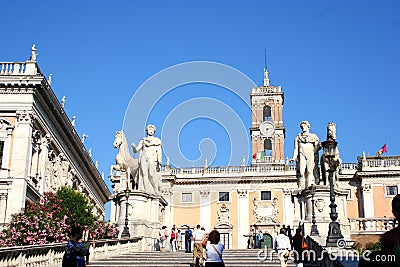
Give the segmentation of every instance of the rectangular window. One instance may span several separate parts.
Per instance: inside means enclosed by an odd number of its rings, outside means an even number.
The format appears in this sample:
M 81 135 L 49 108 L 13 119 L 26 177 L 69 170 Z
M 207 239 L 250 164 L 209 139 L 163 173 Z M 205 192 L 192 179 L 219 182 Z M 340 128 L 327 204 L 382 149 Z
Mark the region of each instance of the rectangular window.
M 184 203 L 192 203 L 192 193 L 182 193 L 182 197 L 181 202 Z
M 229 192 L 219 192 L 219 201 L 227 202 L 231 201 L 229 199 Z
M 269 200 L 273 199 L 271 197 L 271 191 L 261 191 L 261 200 Z
M 392 186 L 386 186 L 386 196 L 394 196 L 398 194 L 398 189 L 396 185 Z
M 4 141 L 0 141 L 0 169 L 2 165 L 3 156 L 4 146 Z

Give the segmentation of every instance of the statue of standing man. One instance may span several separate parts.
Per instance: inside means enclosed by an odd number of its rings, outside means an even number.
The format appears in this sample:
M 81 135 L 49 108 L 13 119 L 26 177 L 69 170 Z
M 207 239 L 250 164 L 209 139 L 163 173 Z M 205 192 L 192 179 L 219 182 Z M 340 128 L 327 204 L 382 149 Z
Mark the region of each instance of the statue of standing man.
M 319 157 L 318 152 L 321 148 L 320 142 L 318 137 L 316 134 L 310 133 L 310 125 L 308 121 L 302 121 L 300 124 L 300 128 L 302 129 L 302 133 L 298 134 L 295 139 L 294 144 L 294 154 L 292 159 L 296 161 L 296 165 L 298 184 L 298 188 L 305 188 L 311 186 L 312 184 L 316 184 L 315 179 L 319 179 L 318 162 Z
M 150 194 L 158 193 L 159 189 L 159 182 L 160 176 L 155 173 L 159 171 L 162 164 L 162 144 L 160 139 L 154 136 L 154 134 L 156 131 L 156 127 L 150 124 L 146 128 L 147 136 L 141 140 L 137 146 L 133 142 L 131 145 L 134 153 L 141 151 L 139 159 L 139 167 L 138 188 L 136 189 L 141 189 Z

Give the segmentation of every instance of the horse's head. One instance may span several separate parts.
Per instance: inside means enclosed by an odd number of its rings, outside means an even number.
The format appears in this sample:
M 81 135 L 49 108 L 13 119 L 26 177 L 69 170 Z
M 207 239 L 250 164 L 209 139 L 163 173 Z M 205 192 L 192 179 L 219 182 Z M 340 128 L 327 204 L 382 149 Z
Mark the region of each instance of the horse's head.
M 331 122 L 328 123 L 327 132 L 327 139 L 331 139 L 336 140 L 336 124 Z
M 117 131 L 115 135 L 115 139 L 113 143 L 114 147 L 117 148 L 122 144 L 123 140 L 123 132 L 121 131 Z

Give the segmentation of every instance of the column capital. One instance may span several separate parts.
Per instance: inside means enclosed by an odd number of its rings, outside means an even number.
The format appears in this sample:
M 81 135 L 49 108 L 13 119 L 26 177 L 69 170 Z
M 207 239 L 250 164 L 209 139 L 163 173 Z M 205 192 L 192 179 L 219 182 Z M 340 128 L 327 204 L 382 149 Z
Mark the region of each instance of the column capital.
M 284 196 L 288 196 L 292 194 L 292 193 L 291 189 L 285 188 L 283 188 L 282 191 L 284 195 Z
M 248 191 L 246 190 L 237 189 L 238 197 L 240 198 L 244 198 L 248 197 Z
M 16 112 L 16 116 L 18 123 L 22 123 L 31 124 L 33 120 L 37 118 L 37 117 L 36 113 L 32 110 L 17 110 Z
M 363 185 L 362 186 L 362 191 L 365 192 L 370 192 L 371 190 L 371 184 L 365 184 Z
M 201 190 L 199 191 L 201 198 L 209 198 L 210 194 L 210 191 L 206 190 Z

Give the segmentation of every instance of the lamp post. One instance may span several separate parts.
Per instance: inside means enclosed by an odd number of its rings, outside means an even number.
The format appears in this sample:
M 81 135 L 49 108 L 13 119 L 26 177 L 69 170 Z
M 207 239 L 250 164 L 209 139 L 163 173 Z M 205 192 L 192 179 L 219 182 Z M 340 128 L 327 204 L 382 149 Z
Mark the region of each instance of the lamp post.
M 319 232 L 317 228 L 315 214 L 315 204 L 314 206 L 315 201 L 314 198 L 316 187 L 317 186 L 313 185 L 310 188 L 310 192 L 312 199 L 311 198 L 312 208 L 312 223 L 310 236 L 319 236 Z
M 337 142 L 329 137 L 326 141 L 322 142 L 324 157 L 327 158 L 329 165 L 329 171 L 328 169 L 329 174 L 330 194 L 330 200 L 331 202 L 329 206 L 331 209 L 330 215 L 331 221 L 329 225 L 328 235 L 326 241 L 326 246 L 330 247 L 337 246 L 338 240 L 343 239 L 343 235 L 341 234 L 340 225 L 337 221 L 338 215 L 336 211 L 335 196 L 333 178 L 333 174 L 338 166 L 337 163 L 334 159 L 336 152 L 337 146 Z
M 128 224 L 128 201 L 130 193 L 130 189 L 127 187 L 125 191 L 124 191 L 126 199 L 126 204 L 125 221 L 125 225 L 123 231 L 121 235 L 121 238 L 129 238 L 130 236 L 130 234 Z

